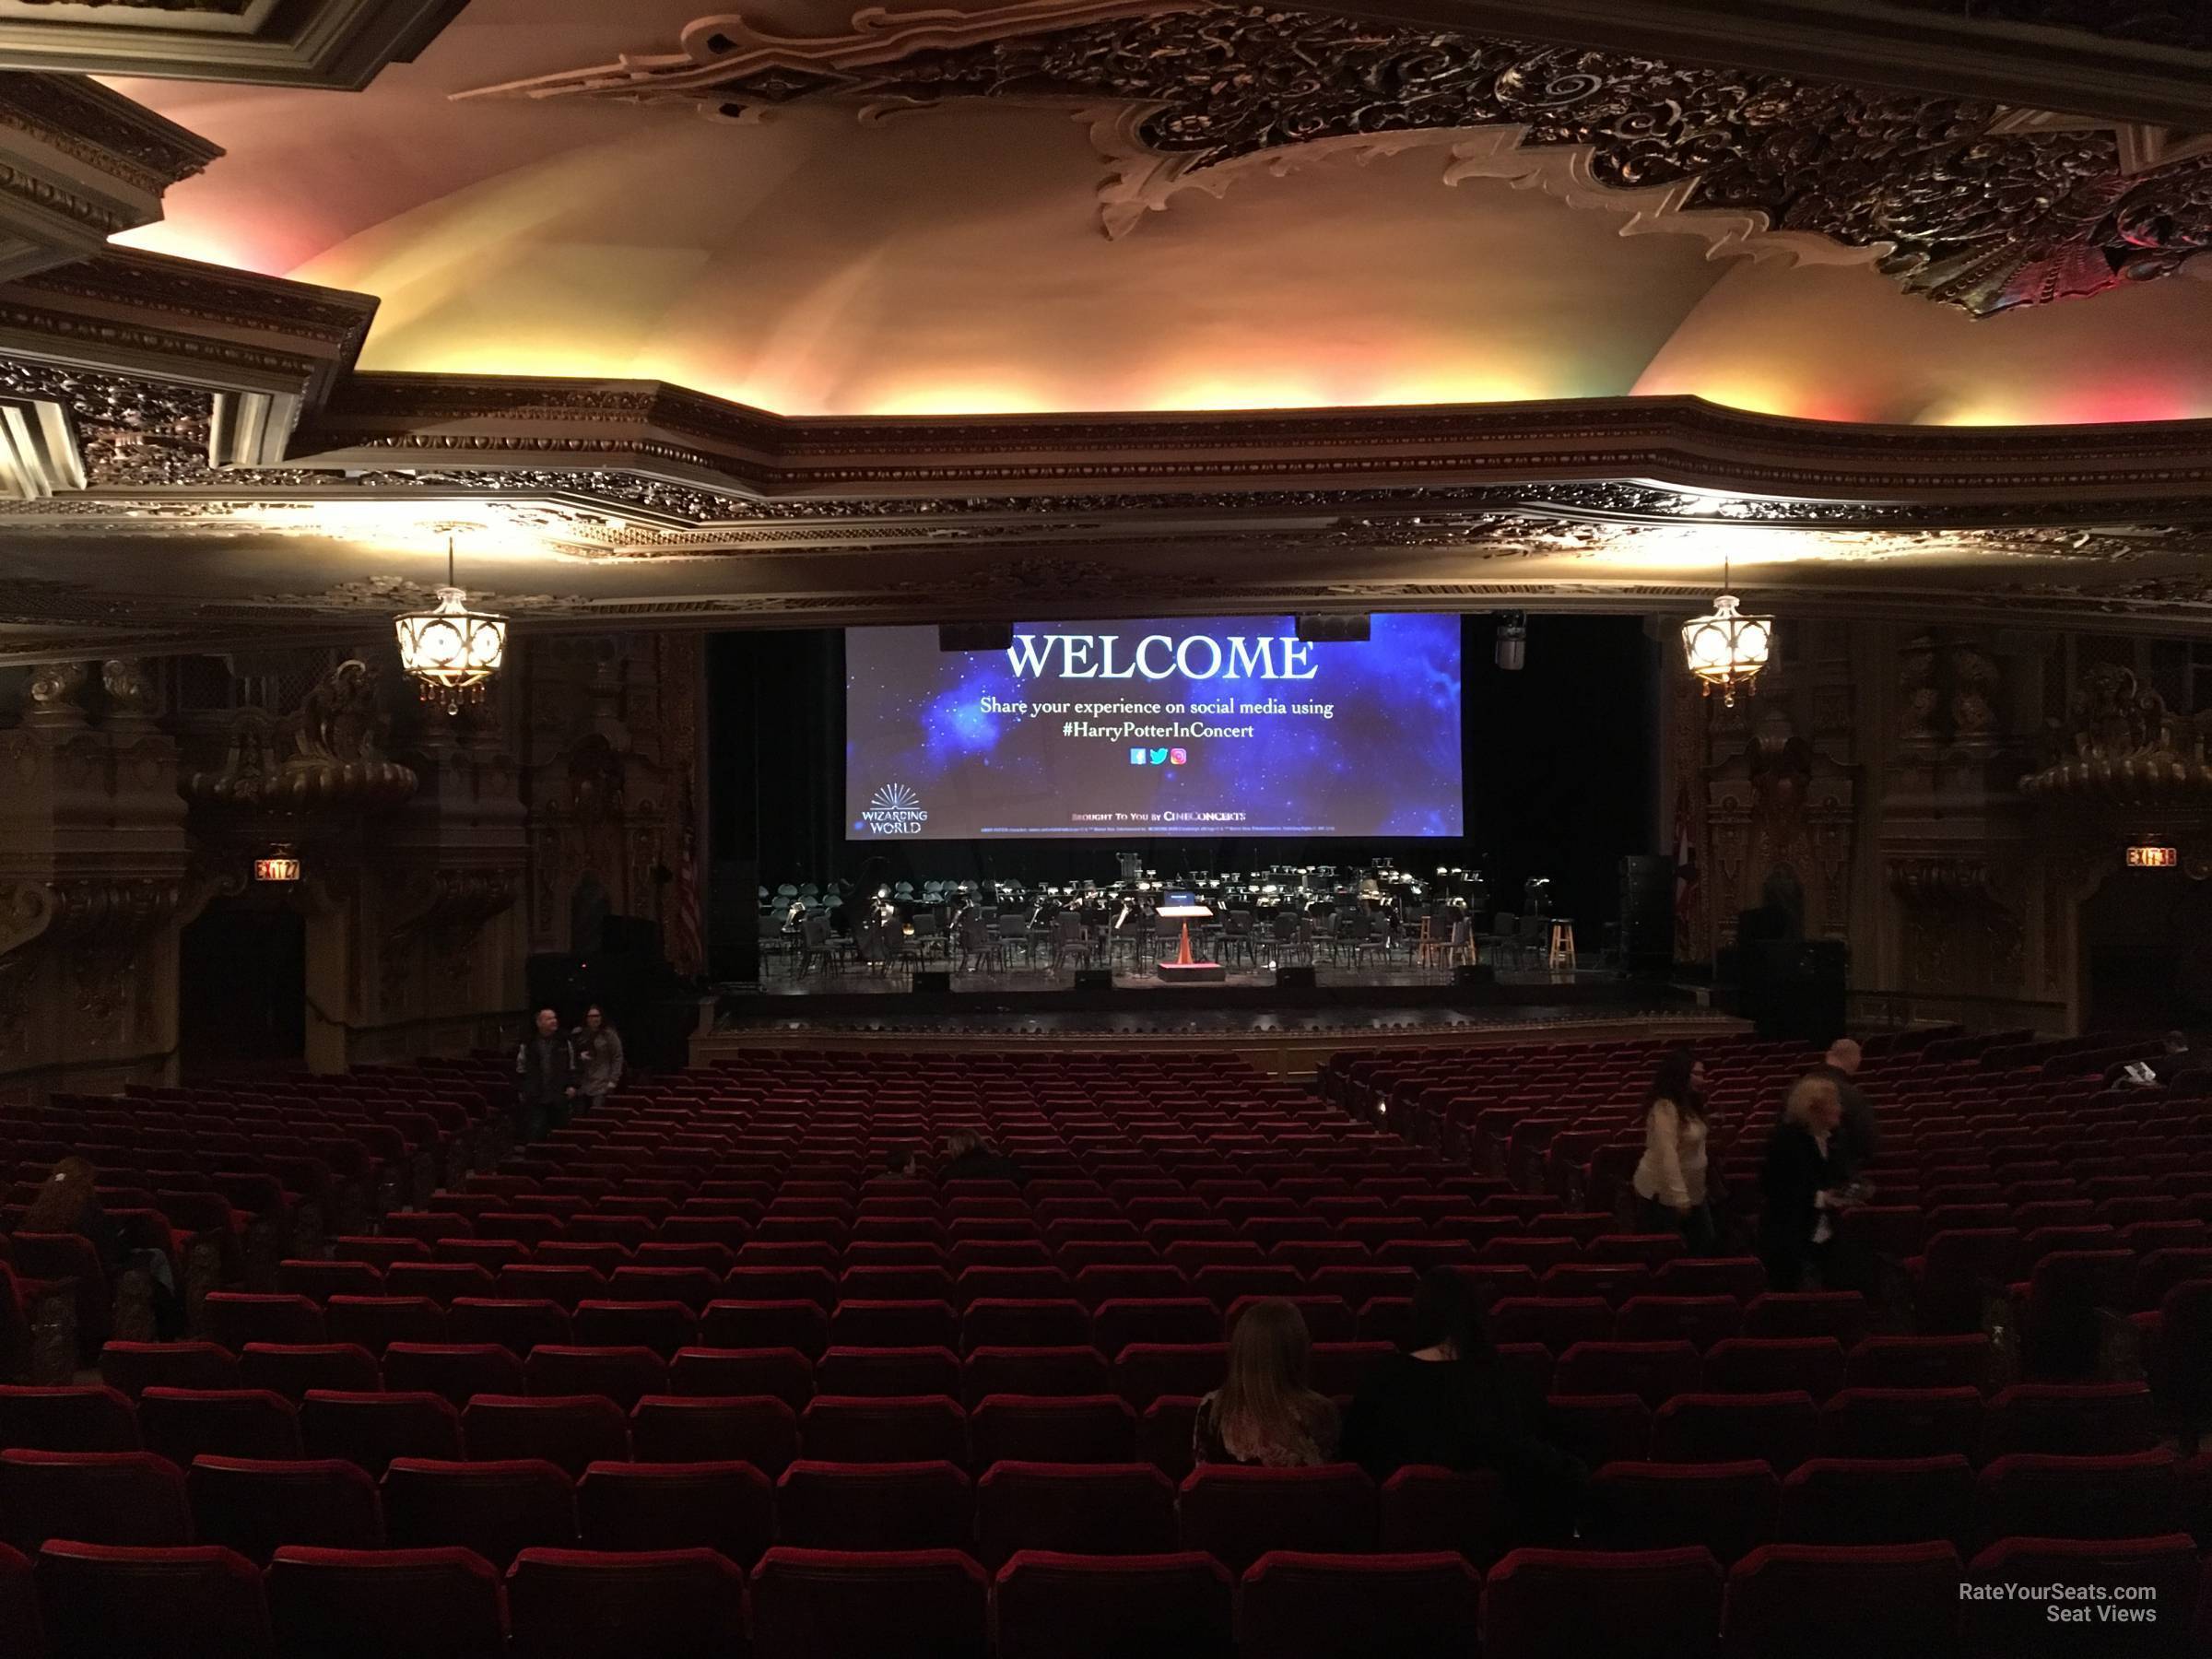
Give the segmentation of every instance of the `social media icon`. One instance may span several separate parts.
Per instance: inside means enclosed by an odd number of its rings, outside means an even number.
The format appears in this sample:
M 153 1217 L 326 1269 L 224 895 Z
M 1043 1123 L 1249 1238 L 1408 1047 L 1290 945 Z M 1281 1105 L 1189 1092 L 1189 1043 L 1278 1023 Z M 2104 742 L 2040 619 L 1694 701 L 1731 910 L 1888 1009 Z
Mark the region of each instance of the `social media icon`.
M 1139 746 L 1129 750 L 1129 763 L 1135 766 L 1141 766 L 1147 763 L 1147 750 Z
M 1188 763 L 1188 750 L 1177 747 L 1170 751 L 1169 763 L 1177 766 L 1182 766 Z
M 1163 765 L 1169 762 L 1170 750 L 1166 748 L 1155 748 L 1149 751 L 1150 763 L 1156 765 Z

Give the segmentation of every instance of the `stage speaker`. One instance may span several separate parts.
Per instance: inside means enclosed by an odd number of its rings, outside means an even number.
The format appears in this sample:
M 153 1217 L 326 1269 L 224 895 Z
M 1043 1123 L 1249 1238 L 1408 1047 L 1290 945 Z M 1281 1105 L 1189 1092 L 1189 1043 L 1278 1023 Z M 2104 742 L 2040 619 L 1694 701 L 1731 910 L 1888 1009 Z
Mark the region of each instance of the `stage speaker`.
M 1495 970 L 1488 964 L 1461 963 L 1454 966 L 1453 982 L 1457 987 L 1488 987 L 1495 984 Z
M 1300 615 L 1295 619 L 1297 640 L 1308 642 L 1368 642 L 1371 638 L 1371 617 L 1365 614 L 1332 615 Z
M 1285 965 L 1276 970 L 1276 983 L 1278 988 L 1315 989 L 1317 984 L 1315 968 L 1311 965 Z
M 1672 966 L 1675 932 L 1674 905 L 1675 865 L 1672 857 L 1654 855 L 1630 855 L 1618 862 L 1620 939 L 1624 965 L 1632 971 L 1662 971 Z
M 951 972 L 947 970 L 931 970 L 916 969 L 912 975 L 912 992 L 916 994 L 949 994 L 951 991 Z
M 971 652 L 1001 651 L 1010 649 L 1013 643 L 1013 631 L 1011 623 L 954 623 L 939 625 L 939 649 L 944 652 Z
M 1760 1037 L 1824 1045 L 1844 1032 L 1849 952 L 1841 940 L 1759 941 L 1738 948 L 1740 978 L 1739 1013 L 1753 1021 Z
M 759 975 L 759 865 L 752 860 L 716 861 L 711 868 L 707 918 L 708 972 L 716 981 L 757 985 Z
M 1108 969 L 1087 968 L 1076 970 L 1073 987 L 1077 991 L 1110 991 L 1113 989 L 1114 982 L 1112 971 Z

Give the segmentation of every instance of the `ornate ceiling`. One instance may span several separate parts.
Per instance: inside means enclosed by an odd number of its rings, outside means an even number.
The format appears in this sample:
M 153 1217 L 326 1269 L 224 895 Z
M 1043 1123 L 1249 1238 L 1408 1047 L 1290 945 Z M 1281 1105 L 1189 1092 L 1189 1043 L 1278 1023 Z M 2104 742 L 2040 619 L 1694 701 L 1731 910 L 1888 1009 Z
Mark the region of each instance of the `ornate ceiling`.
M 2032 626 L 2212 627 L 2211 144 L 2172 112 L 2199 48 L 2181 13 L 1985 31 L 1985 49 L 1835 79 L 1808 69 L 1828 8 L 1746 70 L 1623 45 L 1628 0 L 1524 9 L 1524 35 L 1423 20 L 1422 1 L 1289 13 L 1146 0 L 1038 0 L 959 11 L 862 13 L 801 0 L 749 21 L 663 0 L 477 0 L 384 8 L 386 67 L 363 92 L 296 91 L 266 64 L 231 84 L 0 75 L 0 148 L 107 217 L 0 210 L 0 661 L 358 637 L 435 586 L 453 536 L 464 582 L 532 630 L 1089 614 L 1553 606 L 1667 612 L 1701 606 L 1726 566 L 1749 603 L 1799 615 L 2005 616 Z M 2073 29 L 2094 96 L 2067 92 L 2051 41 Z M 1891 20 L 1948 36 L 1958 19 L 1903 4 Z M 234 0 L 241 27 L 294 15 Z M 1694 33 L 1698 3 L 1662 8 Z

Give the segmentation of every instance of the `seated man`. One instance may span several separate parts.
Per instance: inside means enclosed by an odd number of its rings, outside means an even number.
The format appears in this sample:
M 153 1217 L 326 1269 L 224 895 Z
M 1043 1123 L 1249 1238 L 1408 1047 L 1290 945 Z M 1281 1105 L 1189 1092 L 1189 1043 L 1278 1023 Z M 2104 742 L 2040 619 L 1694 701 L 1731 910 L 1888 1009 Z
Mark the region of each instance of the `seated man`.
M 970 1180 L 1006 1181 L 1018 1184 L 1026 1183 L 1027 1176 L 1018 1164 L 998 1154 L 973 1131 L 957 1131 L 948 1135 L 945 1147 L 946 1160 L 937 1172 L 940 1182 Z

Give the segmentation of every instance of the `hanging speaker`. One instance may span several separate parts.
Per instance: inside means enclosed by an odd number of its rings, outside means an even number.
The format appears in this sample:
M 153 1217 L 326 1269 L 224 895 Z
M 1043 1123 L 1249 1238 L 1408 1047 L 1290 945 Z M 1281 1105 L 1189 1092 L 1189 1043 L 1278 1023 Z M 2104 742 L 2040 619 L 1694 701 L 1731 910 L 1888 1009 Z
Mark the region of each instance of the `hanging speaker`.
M 944 652 L 975 652 L 1009 650 L 1013 643 L 1013 630 L 1011 623 L 956 623 L 939 625 L 940 650 Z
M 1307 642 L 1345 643 L 1365 643 L 1371 640 L 1371 619 L 1367 614 L 1331 615 L 1300 615 L 1295 619 L 1297 640 Z

